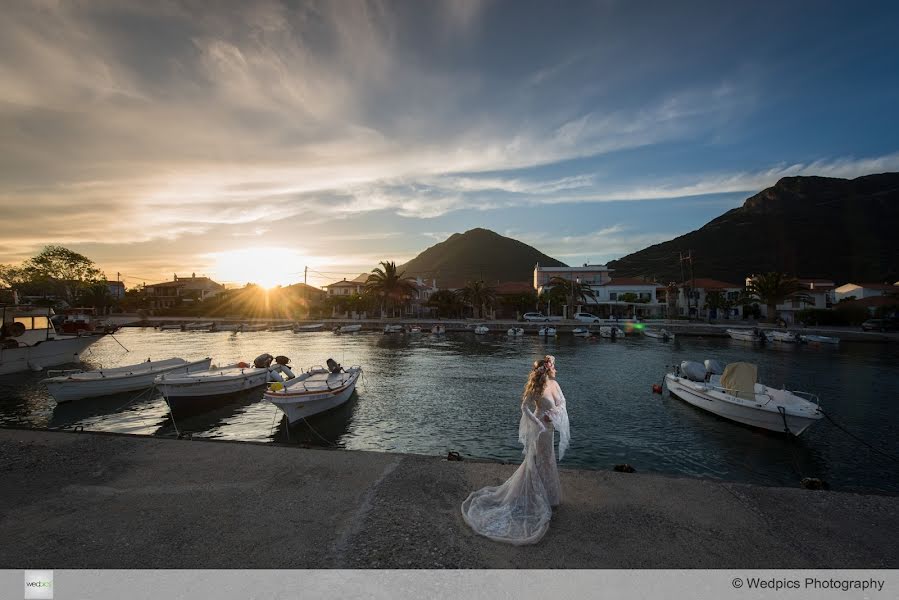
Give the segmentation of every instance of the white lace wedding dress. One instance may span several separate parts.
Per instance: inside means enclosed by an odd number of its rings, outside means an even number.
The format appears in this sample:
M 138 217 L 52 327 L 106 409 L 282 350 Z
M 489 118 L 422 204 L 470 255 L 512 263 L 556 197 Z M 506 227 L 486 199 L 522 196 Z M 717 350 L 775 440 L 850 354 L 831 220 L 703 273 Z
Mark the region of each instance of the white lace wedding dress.
M 554 450 L 554 431 L 559 430 L 559 461 L 563 456 L 570 439 L 570 430 L 564 395 L 556 380 L 550 380 L 542 396 L 535 401 L 523 403 L 518 438 L 523 445 L 524 458 L 522 464 L 508 480 L 500 486 L 486 487 L 471 493 L 461 506 L 463 518 L 474 531 L 493 540 L 517 545 L 532 544 L 540 541 L 548 529 L 553 507 L 561 503 L 561 488 Z M 543 416 L 549 416 L 551 423 L 544 423 Z

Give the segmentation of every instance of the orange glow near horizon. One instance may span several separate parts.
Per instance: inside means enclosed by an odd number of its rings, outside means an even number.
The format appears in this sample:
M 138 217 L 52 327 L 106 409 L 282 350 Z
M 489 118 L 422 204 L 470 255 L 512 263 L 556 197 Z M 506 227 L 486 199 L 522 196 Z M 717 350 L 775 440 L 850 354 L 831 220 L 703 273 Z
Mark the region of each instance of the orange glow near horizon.
M 212 253 L 214 278 L 221 282 L 242 284 L 253 283 L 267 289 L 280 285 L 288 285 L 302 280 L 303 269 L 307 262 L 307 257 L 294 250 L 281 247 L 253 247 L 243 249 Z

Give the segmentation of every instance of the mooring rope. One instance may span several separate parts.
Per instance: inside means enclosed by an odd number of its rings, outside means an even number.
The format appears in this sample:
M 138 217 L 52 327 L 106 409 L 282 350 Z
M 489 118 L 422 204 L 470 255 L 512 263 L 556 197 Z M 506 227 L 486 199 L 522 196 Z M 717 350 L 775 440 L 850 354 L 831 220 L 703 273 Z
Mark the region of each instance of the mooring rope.
M 860 443 L 866 446 L 873 451 L 886 457 L 896 462 L 899 462 L 899 457 L 879 449 L 869 443 L 858 436 L 849 431 L 844 427 L 839 424 L 826 412 L 819 408 L 819 410 L 834 426 Z

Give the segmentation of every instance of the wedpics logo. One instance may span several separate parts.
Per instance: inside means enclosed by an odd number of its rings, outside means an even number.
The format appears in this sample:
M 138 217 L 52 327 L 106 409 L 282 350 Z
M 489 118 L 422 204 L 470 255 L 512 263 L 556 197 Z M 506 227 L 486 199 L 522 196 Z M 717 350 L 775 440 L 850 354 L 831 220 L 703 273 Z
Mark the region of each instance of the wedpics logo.
M 34 599 L 49 600 L 53 600 L 53 570 L 45 570 L 41 571 L 24 571 L 24 600 Z

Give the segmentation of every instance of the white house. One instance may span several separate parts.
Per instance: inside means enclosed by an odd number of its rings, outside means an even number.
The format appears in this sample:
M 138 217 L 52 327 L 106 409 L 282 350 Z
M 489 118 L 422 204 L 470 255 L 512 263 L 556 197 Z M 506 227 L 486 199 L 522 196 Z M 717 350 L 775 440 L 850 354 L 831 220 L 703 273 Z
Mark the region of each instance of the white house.
M 194 272 L 190 277 L 179 277 L 175 273 L 173 281 L 144 286 L 144 291 L 151 303 L 153 308 L 167 308 L 182 302 L 187 303 L 204 300 L 212 297 L 224 290 L 225 286 L 214 281 L 205 276 L 197 277 Z
M 646 317 L 661 316 L 664 305 L 659 303 L 656 292 L 659 284 L 641 279 L 633 278 L 614 278 L 610 275 L 613 270 L 604 265 L 593 265 L 585 264 L 580 267 L 541 267 L 538 262 L 534 270 L 534 289 L 541 295 L 544 289 L 550 287 L 549 281 L 555 277 L 587 285 L 596 295 L 583 304 L 583 299 L 575 299 L 575 307 L 566 307 L 566 316 L 571 317 L 575 311 L 589 312 L 603 318 L 614 315 L 624 317 L 636 316 Z
M 324 286 L 329 297 L 359 295 L 363 293 L 365 289 L 365 283 L 369 275 L 364 273 L 351 280 L 344 279 L 340 281 Z
M 744 289 L 742 285 L 708 278 L 696 278 L 684 282 L 678 286 L 677 313 L 681 316 L 691 316 L 701 318 L 740 318 L 742 309 L 737 303 Z M 713 310 L 706 307 L 711 293 L 720 293 L 725 301 L 731 304 L 730 308 Z
M 862 284 L 848 283 L 835 288 L 834 295 L 836 303 L 853 295 L 857 299 L 862 299 L 871 297 L 888 296 L 899 294 L 899 282 L 893 285 L 885 284 L 876 284 L 868 283 Z

